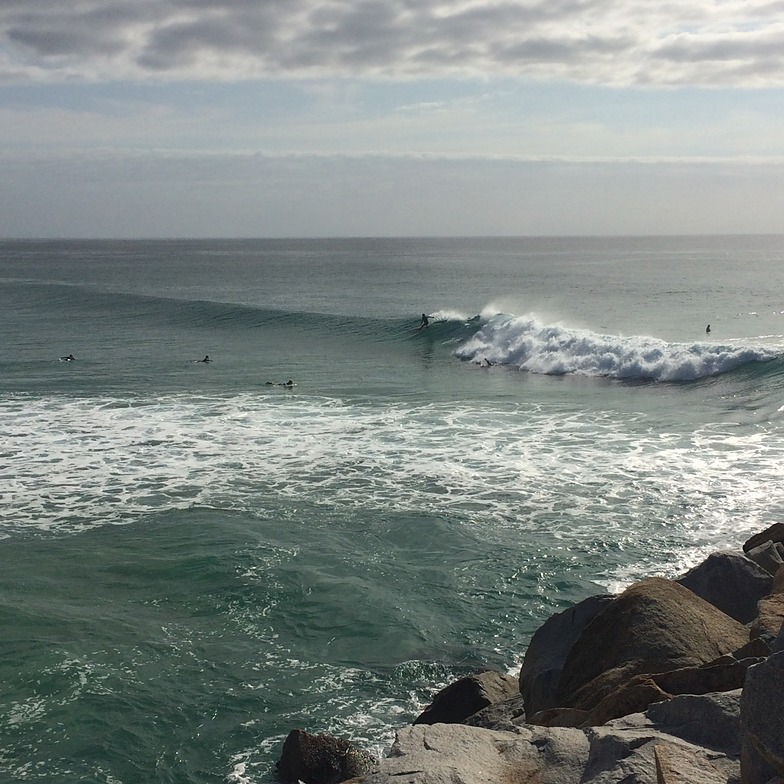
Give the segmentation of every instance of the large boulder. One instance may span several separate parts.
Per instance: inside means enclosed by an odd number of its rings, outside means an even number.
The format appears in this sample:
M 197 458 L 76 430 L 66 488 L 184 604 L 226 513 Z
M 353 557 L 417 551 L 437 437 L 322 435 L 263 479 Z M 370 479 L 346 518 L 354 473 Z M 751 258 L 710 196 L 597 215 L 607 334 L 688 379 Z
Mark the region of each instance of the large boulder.
M 780 523 L 775 523 L 763 531 L 750 537 L 743 545 L 743 551 L 746 553 L 768 541 L 777 542 L 784 542 L 784 524 Z
M 521 726 L 515 733 L 500 732 L 457 724 L 418 725 L 401 729 L 388 757 L 380 762 L 379 770 L 363 779 L 363 784 L 515 784 L 540 782 L 544 784 L 616 784 L 621 781 L 642 784 L 724 784 L 738 779 L 739 763 L 715 745 L 707 749 L 656 728 L 643 714 L 635 714 L 636 723 L 627 722 L 586 729 Z M 693 711 L 683 720 L 697 733 L 701 729 L 691 726 L 699 719 Z M 701 727 L 703 734 L 709 733 L 710 727 Z
M 702 695 L 712 693 L 717 695 L 728 692 L 739 692 L 743 685 L 748 668 L 760 662 L 762 658 L 748 658 L 738 662 L 730 656 L 731 662 L 711 666 L 686 668 L 665 672 L 636 676 L 605 697 L 589 712 L 571 708 L 551 709 L 537 713 L 528 719 L 528 723 L 543 726 L 578 727 L 598 726 L 629 715 L 652 709 L 653 705 L 670 701 L 677 695 Z
M 614 719 L 636 713 L 644 712 L 653 703 L 669 700 L 671 695 L 660 688 L 650 676 L 641 675 L 634 678 L 605 697 L 592 709 L 584 720 L 581 726 L 596 726 L 605 724 Z
M 741 777 L 742 784 L 763 784 L 777 777 L 784 777 L 784 710 L 781 705 L 784 692 L 784 651 L 772 655 L 765 661 L 749 669 L 741 700 L 741 736 L 742 740 Z
M 723 776 L 717 769 L 713 771 L 706 777 L 701 769 L 694 764 L 694 760 L 690 752 L 675 744 L 669 743 L 659 743 L 653 748 L 656 765 L 657 784 L 700 784 L 709 780 L 715 781 L 717 776 Z
M 783 626 L 777 637 L 773 640 L 772 645 L 772 650 L 775 652 L 779 652 L 784 651 L 784 628 Z
M 762 661 L 762 657 L 749 657 L 744 659 L 736 660 L 727 663 L 706 665 L 701 667 L 689 667 L 650 675 L 651 679 L 663 690 L 672 695 L 687 694 L 697 695 L 715 692 L 733 691 L 743 687 L 748 669 L 752 666 Z
M 524 739 L 514 734 L 457 724 L 436 724 L 432 725 L 415 725 L 398 730 L 396 739 L 387 757 L 381 761 L 379 771 L 366 778 L 363 784 L 496 784 L 500 782 L 533 781 L 541 768 L 540 754 L 536 746 L 527 742 L 532 733 L 524 731 Z M 588 745 L 584 736 L 578 736 L 567 752 L 579 764 L 587 754 Z
M 698 695 L 678 695 L 669 700 L 652 704 L 645 713 L 645 718 L 648 723 L 661 731 L 691 743 L 718 750 L 733 757 L 740 756 L 740 713 L 741 689 L 731 691 Z
M 780 595 L 784 595 L 784 565 L 776 573 L 774 579 L 774 583 L 771 594 L 775 596 Z M 784 626 L 782 626 L 772 644 L 772 649 L 777 652 L 784 650 Z
M 729 664 L 749 658 L 765 658 L 771 654 L 771 647 L 766 641 L 761 638 L 752 638 L 745 645 L 729 654 L 725 654 L 717 659 L 705 665 L 707 667 L 722 664 Z
M 651 578 L 635 584 L 618 596 L 589 622 L 571 648 L 561 674 L 557 697 L 560 706 L 591 710 L 603 699 L 636 675 L 655 673 L 707 663 L 744 645 L 748 639 L 748 631 L 744 626 L 681 585 L 662 578 Z
M 659 673 L 636 676 L 606 697 L 588 714 L 582 726 L 595 726 L 637 712 L 643 712 L 654 704 L 669 700 L 675 695 L 699 695 L 735 691 L 743 688 L 748 668 L 763 660 L 759 658 L 749 658 L 739 661 L 734 660 L 730 663 L 699 667 L 690 667 Z
M 516 726 L 525 722 L 526 718 L 522 695 L 517 695 L 501 702 L 494 703 L 473 714 L 461 722 L 467 725 L 489 729 L 509 731 L 514 731 Z
M 782 649 L 781 640 L 784 635 L 784 566 L 780 566 L 773 578 L 770 594 L 761 600 L 758 605 L 758 614 L 751 626 L 751 639 L 760 638 L 771 644 L 774 650 L 778 651 Z
M 762 544 L 752 548 L 745 555 L 766 570 L 771 575 L 775 574 L 776 572 L 784 562 L 784 544 L 768 540 Z
M 287 784 L 295 784 L 300 781 L 306 784 L 338 784 L 348 779 L 366 774 L 376 767 L 377 761 L 368 753 L 354 746 L 349 741 L 326 734 L 310 734 L 298 728 L 290 732 L 284 743 L 281 758 L 277 764 L 278 777 Z
M 519 678 L 519 689 L 524 702 L 527 715 L 531 715 L 549 708 L 558 707 L 556 695 L 558 682 L 565 662 L 573 644 L 588 623 L 614 599 L 609 595 L 598 595 L 590 597 L 567 609 L 548 618 L 533 635 L 525 655 Z
M 459 723 L 490 705 L 504 701 L 519 695 L 519 685 L 516 677 L 494 671 L 487 671 L 462 678 L 450 684 L 435 695 L 431 704 L 414 720 L 413 724 Z
M 582 727 L 590 714 L 586 711 L 573 708 L 549 708 L 536 713 L 526 719 L 527 724 L 545 727 Z
M 752 624 L 750 633 L 752 638 L 760 637 L 772 643 L 781 632 L 784 627 L 784 593 L 777 593 L 766 597 L 759 602 L 757 617 Z
M 745 624 L 750 622 L 757 616 L 757 602 L 769 593 L 772 583 L 772 578 L 769 572 L 749 558 L 738 553 L 725 551 L 713 553 L 704 561 L 676 581 L 739 622 Z
M 771 594 L 775 594 L 784 593 L 784 566 L 780 566 L 774 574 L 774 578 L 773 583 L 771 590 Z

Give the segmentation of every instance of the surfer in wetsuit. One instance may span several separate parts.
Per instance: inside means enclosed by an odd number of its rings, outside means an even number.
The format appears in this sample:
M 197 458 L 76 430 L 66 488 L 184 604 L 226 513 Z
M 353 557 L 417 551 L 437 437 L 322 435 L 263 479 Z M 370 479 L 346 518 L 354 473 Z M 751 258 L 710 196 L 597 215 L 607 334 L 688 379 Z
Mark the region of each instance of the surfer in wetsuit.
M 203 363 L 208 363 L 212 361 L 209 356 L 210 355 L 205 355 L 205 358 L 199 361 Z
M 60 357 L 60 361 L 75 361 L 76 358 L 74 357 L 72 353 L 67 356 Z
M 429 326 L 429 320 L 428 316 L 424 313 L 423 313 L 421 318 L 421 322 L 419 327 L 420 331 L 421 329 Z
M 706 333 L 707 334 L 711 332 L 711 329 L 710 324 L 708 324 L 705 331 Z

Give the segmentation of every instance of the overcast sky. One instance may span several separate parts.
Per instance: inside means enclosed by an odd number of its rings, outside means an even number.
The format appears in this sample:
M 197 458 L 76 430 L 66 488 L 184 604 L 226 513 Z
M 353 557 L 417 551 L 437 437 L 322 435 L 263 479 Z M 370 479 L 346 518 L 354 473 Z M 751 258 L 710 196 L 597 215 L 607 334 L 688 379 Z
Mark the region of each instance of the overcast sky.
M 784 209 L 784 2 L 753 0 L 501 0 L 497 2 L 430 0 L 176 0 L 0 0 L 0 237 L 93 237 L 631 234 L 783 232 Z

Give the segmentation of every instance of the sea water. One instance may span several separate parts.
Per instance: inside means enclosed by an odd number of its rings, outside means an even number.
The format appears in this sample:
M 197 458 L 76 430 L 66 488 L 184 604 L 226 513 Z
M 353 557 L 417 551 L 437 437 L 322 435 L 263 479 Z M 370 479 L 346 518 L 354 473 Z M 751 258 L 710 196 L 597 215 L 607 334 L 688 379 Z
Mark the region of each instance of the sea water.
M 289 729 L 336 733 L 380 755 L 441 685 L 488 666 L 516 673 L 532 633 L 548 615 L 591 594 L 617 590 L 646 575 L 676 576 L 716 548 L 737 547 L 748 535 L 784 518 L 784 237 L 401 239 L 0 243 L 0 619 L 0 782 L 145 782 L 268 784 Z

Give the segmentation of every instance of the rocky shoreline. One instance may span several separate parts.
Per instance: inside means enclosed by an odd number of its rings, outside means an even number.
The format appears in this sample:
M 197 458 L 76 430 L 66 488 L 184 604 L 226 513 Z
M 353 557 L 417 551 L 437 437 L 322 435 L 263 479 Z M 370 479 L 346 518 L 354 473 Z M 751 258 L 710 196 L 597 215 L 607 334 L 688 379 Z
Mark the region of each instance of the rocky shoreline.
M 490 670 L 461 679 L 441 691 L 411 726 L 401 728 L 387 757 L 379 761 L 344 740 L 294 729 L 286 739 L 277 772 L 282 782 L 317 784 L 477 784 L 784 784 L 784 524 L 778 523 L 749 539 L 740 551 L 719 551 L 675 581 L 653 577 L 634 584 L 620 594 L 595 596 L 549 618 L 532 637 L 518 678 Z

